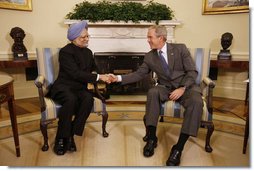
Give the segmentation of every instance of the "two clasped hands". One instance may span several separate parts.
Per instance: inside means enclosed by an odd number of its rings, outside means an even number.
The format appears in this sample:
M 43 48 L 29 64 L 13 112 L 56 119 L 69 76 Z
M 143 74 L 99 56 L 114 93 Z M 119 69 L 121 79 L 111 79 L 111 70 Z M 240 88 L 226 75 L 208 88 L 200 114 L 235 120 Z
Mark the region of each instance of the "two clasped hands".
M 108 84 L 115 82 L 118 82 L 119 81 L 117 76 L 113 74 L 110 73 L 108 74 L 99 75 L 99 79 L 107 83 Z

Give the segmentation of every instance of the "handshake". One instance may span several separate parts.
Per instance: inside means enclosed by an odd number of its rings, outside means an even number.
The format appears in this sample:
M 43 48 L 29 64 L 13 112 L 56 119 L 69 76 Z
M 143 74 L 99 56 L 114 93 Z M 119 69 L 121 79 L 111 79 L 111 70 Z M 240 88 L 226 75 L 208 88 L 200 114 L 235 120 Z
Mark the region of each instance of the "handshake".
M 105 74 L 99 75 L 99 80 L 101 80 L 107 83 L 108 84 L 115 82 L 119 81 L 118 80 L 118 77 L 116 75 L 109 73 L 111 74 Z

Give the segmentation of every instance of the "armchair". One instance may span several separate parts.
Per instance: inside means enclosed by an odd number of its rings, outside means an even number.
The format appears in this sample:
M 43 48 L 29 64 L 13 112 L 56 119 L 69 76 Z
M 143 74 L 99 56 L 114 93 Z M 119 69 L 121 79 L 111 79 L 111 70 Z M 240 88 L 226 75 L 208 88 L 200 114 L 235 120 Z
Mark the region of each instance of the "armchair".
M 202 90 L 203 96 L 203 100 L 204 104 L 202 118 L 200 125 L 202 127 L 208 128 L 207 129 L 205 148 L 205 152 L 212 152 L 213 149 L 210 145 L 210 141 L 212 134 L 214 130 L 213 117 L 212 119 L 213 113 L 212 102 L 213 90 L 214 86 L 215 88 L 215 83 L 208 77 L 209 73 L 210 61 L 210 50 L 202 48 L 194 48 L 189 50 L 194 60 L 198 72 L 198 76 L 196 80 L 196 84 L 200 85 Z M 184 108 L 177 102 L 171 101 L 167 101 L 161 106 L 160 121 L 161 122 L 163 122 L 165 117 L 167 116 L 177 118 L 183 118 Z M 156 76 L 154 73 L 153 75 L 154 81 L 156 86 L 157 82 Z
M 59 110 L 61 106 L 48 97 L 44 97 L 55 80 L 58 74 L 59 66 L 58 62 L 58 58 L 59 48 L 41 48 L 43 49 L 36 48 L 37 58 L 38 76 L 34 82 L 38 89 L 41 112 L 40 129 L 42 133 L 44 139 L 44 143 L 42 147 L 42 151 L 47 151 L 49 147 L 48 142 L 48 137 L 47 130 L 48 124 L 53 123 L 53 121 L 57 119 L 57 115 Z M 94 84 L 94 88 L 93 90 L 95 95 L 94 99 L 94 103 L 93 107 L 92 112 L 102 116 L 102 133 L 103 137 L 108 137 L 108 133 L 106 131 L 106 123 L 108 118 L 108 114 L 106 110 L 105 98 L 100 94 L 97 84 Z

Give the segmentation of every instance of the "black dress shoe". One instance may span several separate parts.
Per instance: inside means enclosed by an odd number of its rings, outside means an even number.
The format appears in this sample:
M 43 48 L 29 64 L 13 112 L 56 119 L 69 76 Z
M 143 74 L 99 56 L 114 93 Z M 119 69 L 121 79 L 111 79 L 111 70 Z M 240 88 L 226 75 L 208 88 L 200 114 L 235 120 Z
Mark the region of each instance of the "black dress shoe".
M 182 152 L 176 149 L 175 150 L 175 146 L 173 146 L 170 153 L 169 157 L 166 163 L 167 166 L 179 166 L 180 162 L 181 154 Z
M 58 155 L 64 155 L 66 151 L 66 143 L 64 139 L 62 138 L 58 138 L 60 139 L 56 139 L 54 148 L 54 152 Z
M 76 145 L 74 139 L 73 135 L 72 137 L 69 138 L 67 142 L 67 150 L 72 152 L 77 151 Z
M 148 135 L 146 135 L 143 137 L 143 141 L 146 142 L 148 141 Z
M 149 139 L 144 147 L 143 152 L 143 154 L 145 157 L 149 157 L 153 155 L 154 153 L 154 148 L 158 147 L 157 146 L 157 139 L 155 140 Z

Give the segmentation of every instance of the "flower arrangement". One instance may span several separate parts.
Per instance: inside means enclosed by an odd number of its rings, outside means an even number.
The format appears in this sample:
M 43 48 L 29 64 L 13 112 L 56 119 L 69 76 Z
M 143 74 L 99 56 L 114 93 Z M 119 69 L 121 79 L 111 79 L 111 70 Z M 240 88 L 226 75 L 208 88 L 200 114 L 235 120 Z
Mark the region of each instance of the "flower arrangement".
M 173 12 L 170 8 L 163 4 L 157 3 L 150 1 L 145 5 L 141 3 L 137 2 L 125 1 L 115 2 L 113 3 L 105 0 L 94 3 L 91 3 L 87 1 L 84 1 L 76 5 L 73 11 L 68 13 L 66 16 L 66 19 L 81 20 L 88 20 L 94 22 L 108 20 L 119 22 L 120 21 L 124 21 L 126 22 L 131 21 L 138 24 L 141 20 L 149 22 L 155 21 L 158 25 L 159 20 L 171 20 L 174 16 Z

